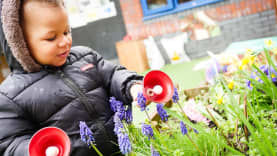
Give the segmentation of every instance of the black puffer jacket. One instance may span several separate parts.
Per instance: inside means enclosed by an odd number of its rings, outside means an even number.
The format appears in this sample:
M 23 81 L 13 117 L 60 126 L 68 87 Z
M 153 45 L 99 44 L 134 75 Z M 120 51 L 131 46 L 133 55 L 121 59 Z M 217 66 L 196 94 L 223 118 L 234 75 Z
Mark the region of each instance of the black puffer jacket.
M 133 72 L 128 71 L 123 67 L 111 64 L 91 49 L 84 47 L 75 47 L 71 49 L 71 52 L 65 65 L 61 67 L 40 66 L 40 68 L 32 68 L 29 59 L 33 59 L 28 56 L 19 56 L 20 50 L 25 48 L 17 48 L 11 43 L 14 39 L 8 35 L 9 29 L 14 30 L 12 26 L 6 25 L 4 18 L 10 14 L 2 10 L 8 5 L 17 4 L 15 0 L 1 0 L 1 20 L 0 37 L 1 45 L 6 57 L 12 72 L 0 86 L 0 155 L 7 156 L 28 156 L 28 144 L 33 134 L 41 128 L 49 126 L 55 126 L 61 128 L 69 135 L 71 142 L 71 155 L 81 156 L 96 155 L 93 149 L 88 149 L 86 144 L 81 141 L 79 131 L 79 121 L 85 121 L 93 132 L 98 149 L 106 156 L 118 151 L 118 147 L 115 145 L 117 139 L 113 131 L 113 113 L 110 109 L 109 102 L 109 97 L 114 96 L 126 104 L 130 104 L 132 99 L 129 93 L 129 89 L 133 81 L 142 79 L 142 77 Z M 16 30 L 17 35 L 12 36 L 19 36 L 20 30 Z M 3 3 L 6 1 L 12 1 L 15 3 Z

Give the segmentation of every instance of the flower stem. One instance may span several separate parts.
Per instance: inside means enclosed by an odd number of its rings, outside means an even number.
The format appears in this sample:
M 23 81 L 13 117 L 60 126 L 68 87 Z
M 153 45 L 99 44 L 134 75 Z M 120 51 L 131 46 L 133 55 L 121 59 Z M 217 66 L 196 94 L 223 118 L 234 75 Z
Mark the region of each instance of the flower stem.
M 133 132 L 130 132 L 128 128 L 128 124 L 127 123 L 122 121 L 124 132 L 128 134 L 131 134 Z M 132 138 L 130 139 L 136 141 L 136 139 L 133 135 L 129 135 L 129 138 Z
M 170 129 L 170 125 L 169 125 L 168 121 L 165 121 L 165 122 L 169 129 Z
M 246 118 L 247 119 L 248 119 L 247 106 L 247 96 L 244 96 L 244 114 Z M 246 138 L 247 141 L 249 141 L 248 135 L 249 137 L 248 129 L 246 125 L 244 125 L 244 131 Z
M 238 118 L 236 121 L 235 128 L 235 132 L 236 142 L 238 145 L 238 134 L 239 136 L 238 131 Z
M 195 147 L 197 149 L 201 156 L 203 156 L 202 153 L 198 147 L 188 134 L 186 134 L 186 135 L 191 142 Z
M 206 109 L 209 115 L 211 116 L 212 120 L 215 124 L 217 128 L 219 128 L 219 124 L 218 123 L 214 117 L 211 112 L 210 112 L 208 107 L 206 107 Z
M 92 142 L 90 143 L 92 147 L 96 152 L 99 156 L 103 156 L 103 155 Z
M 229 145 L 233 146 L 233 145 L 229 140 L 228 138 L 223 132 L 219 126 L 219 125 L 215 118 L 209 110 L 209 109 L 207 106 L 206 109 L 208 113 L 211 117 L 213 122 L 214 122 L 216 126 L 219 130 L 222 135 L 223 137 L 224 135 L 224 137 L 228 143 Z
M 184 117 L 189 120 L 189 119 L 185 113 L 179 102 L 177 102 L 177 104 L 179 107 Z
M 150 116 L 149 115 L 146 109 L 145 108 L 145 112 L 147 117 L 149 121 L 150 123 L 151 121 Z

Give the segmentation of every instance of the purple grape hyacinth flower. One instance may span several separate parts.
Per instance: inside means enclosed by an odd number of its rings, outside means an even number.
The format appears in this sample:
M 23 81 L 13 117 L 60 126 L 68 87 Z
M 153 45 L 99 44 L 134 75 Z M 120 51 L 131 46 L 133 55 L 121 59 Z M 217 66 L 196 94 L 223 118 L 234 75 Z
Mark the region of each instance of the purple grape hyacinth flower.
M 161 118 L 161 120 L 166 122 L 167 120 L 168 122 L 168 116 L 167 112 L 163 109 L 163 104 L 158 104 L 156 105 L 157 111 L 158 113 Z
M 129 124 L 131 124 L 131 123 L 133 120 L 132 112 L 132 108 L 130 105 L 125 112 L 125 117 L 124 117 L 126 122 Z
M 144 111 L 146 107 L 146 99 L 143 94 L 144 93 L 138 93 L 137 100 L 138 104 L 140 107 L 141 111 Z
M 117 112 L 121 110 L 124 110 L 124 107 L 122 102 L 115 99 L 117 98 L 114 97 L 110 97 L 109 102 L 110 102 L 110 106 L 113 112 Z
M 174 91 L 172 99 L 174 103 L 176 103 L 180 100 L 179 99 L 178 89 L 174 87 Z
M 156 151 L 152 145 L 151 146 L 151 156 L 160 156 L 160 154 Z
M 197 134 L 199 134 L 199 132 L 195 129 L 192 130 Z
M 109 99 L 111 109 L 113 110 L 111 111 L 118 112 L 118 117 L 121 119 L 119 120 L 123 120 L 125 117 L 125 108 L 122 102 L 115 99 L 117 98 L 114 97 L 110 97 L 110 101 Z
M 110 97 L 109 101 L 110 103 L 111 110 L 114 112 L 116 112 L 117 108 L 118 102 L 115 97 Z
M 180 125 L 181 131 L 183 135 L 186 135 L 187 134 L 187 130 L 186 126 L 183 122 L 182 120 L 180 123 Z
M 86 143 L 89 147 L 91 147 L 91 143 L 95 143 L 95 139 L 94 139 L 92 131 L 91 131 L 84 121 L 80 121 L 79 128 L 80 126 L 80 132 L 81 140 Z
M 153 138 L 154 133 L 153 132 L 153 128 L 152 130 L 151 125 L 148 125 L 143 123 L 142 126 L 142 134 L 148 137 L 149 140 L 152 136 Z
M 116 112 L 114 116 L 114 123 L 115 123 L 114 127 L 114 131 L 116 135 L 117 135 L 122 132 L 123 128 L 124 128 L 123 124 L 120 119 L 118 114 L 120 113 Z
M 131 123 L 133 119 L 132 114 L 132 110 L 130 106 L 128 106 L 127 110 L 126 108 L 121 101 L 116 100 L 115 97 L 110 97 L 110 101 L 109 99 L 111 109 L 113 110 L 111 111 L 114 111 L 120 119 L 121 120 L 125 119 L 128 124 L 130 124 Z
M 128 134 L 123 133 L 119 133 L 118 136 L 118 142 L 120 150 L 124 155 L 130 152 L 131 152 L 132 146 L 131 148 L 131 143 L 129 139 Z

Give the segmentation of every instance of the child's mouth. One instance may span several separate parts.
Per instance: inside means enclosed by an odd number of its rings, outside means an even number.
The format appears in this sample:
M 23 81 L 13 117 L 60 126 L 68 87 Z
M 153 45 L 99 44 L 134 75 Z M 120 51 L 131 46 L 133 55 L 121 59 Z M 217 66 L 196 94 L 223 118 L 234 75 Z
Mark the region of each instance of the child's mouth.
M 67 56 L 69 53 L 69 51 L 67 51 L 65 52 L 58 55 L 58 56 L 63 58 L 67 57 Z

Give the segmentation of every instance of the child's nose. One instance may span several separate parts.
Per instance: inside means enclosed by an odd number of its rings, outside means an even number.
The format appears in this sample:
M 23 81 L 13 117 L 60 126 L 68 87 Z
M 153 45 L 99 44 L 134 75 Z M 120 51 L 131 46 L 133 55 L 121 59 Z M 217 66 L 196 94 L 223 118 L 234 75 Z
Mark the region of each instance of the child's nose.
M 71 40 L 70 37 L 65 35 L 65 37 L 64 35 L 62 39 L 59 43 L 58 46 L 62 48 L 62 47 L 69 46 L 67 45 L 71 44 Z

